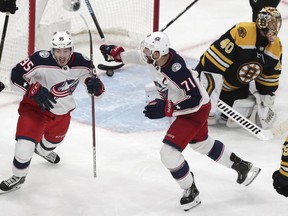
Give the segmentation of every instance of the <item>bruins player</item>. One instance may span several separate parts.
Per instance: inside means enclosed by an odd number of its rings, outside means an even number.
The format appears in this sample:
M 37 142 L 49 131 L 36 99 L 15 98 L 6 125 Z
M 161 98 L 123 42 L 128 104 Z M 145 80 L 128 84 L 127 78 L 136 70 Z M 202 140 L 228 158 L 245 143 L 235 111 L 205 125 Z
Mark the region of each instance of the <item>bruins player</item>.
M 286 197 L 288 197 L 288 135 L 283 145 L 282 151 L 282 155 L 281 160 L 280 169 L 275 171 L 273 174 L 272 179 L 273 177 L 273 185 L 276 191 L 280 194 Z
M 279 37 L 277 36 L 281 26 L 281 15 L 277 9 L 273 7 L 264 7 L 258 14 L 256 22 L 242 22 L 235 25 L 214 42 L 204 53 L 201 57 L 196 69 L 200 75 L 201 80 L 209 94 L 212 102 L 212 109 L 210 115 L 209 124 L 215 124 L 219 118 L 216 109 L 217 102 L 219 98 L 247 117 L 254 116 L 252 120 L 264 128 L 269 127 L 275 119 L 276 115 L 273 110 L 273 106 L 275 97 L 274 93 L 277 89 L 281 71 L 282 47 Z M 239 99 L 248 99 L 241 102 L 245 109 L 234 107 L 233 104 Z M 254 94 L 253 100 L 249 95 L 250 91 Z M 253 83 L 254 89 L 248 86 Z M 222 115 L 222 118 L 227 118 L 227 117 Z

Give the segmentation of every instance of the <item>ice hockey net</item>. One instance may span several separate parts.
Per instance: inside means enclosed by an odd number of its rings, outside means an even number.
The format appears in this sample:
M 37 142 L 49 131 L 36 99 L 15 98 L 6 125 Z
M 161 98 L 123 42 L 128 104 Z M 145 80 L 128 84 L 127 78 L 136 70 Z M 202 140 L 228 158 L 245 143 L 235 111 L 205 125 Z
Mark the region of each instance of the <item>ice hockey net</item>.
M 84 0 L 81 0 L 81 6 L 79 10 L 75 12 L 69 11 L 64 8 L 62 4 L 70 0 L 43 0 L 39 1 L 33 0 L 17 1 L 18 9 L 15 14 L 10 14 L 8 26 L 0 66 L 0 79 L 6 86 L 8 91 L 11 91 L 10 84 L 10 72 L 12 67 L 20 61 L 26 58 L 36 50 L 43 49 L 49 49 L 49 43 L 52 36 L 55 31 L 59 31 L 68 30 L 74 37 L 76 45 L 79 42 L 83 43 L 88 42 L 87 32 L 87 28 L 80 16 L 81 13 L 89 25 L 89 27 L 93 34 L 93 42 L 101 39 L 97 32 L 96 27 L 90 15 Z M 154 31 L 158 30 L 159 8 L 159 0 L 150 0 L 146 1 L 140 0 L 91 0 L 90 3 L 93 9 L 105 36 L 105 42 L 134 47 L 138 46 L 140 42 L 145 36 Z M 0 19 L 1 23 L 4 23 L 5 14 L 2 13 Z

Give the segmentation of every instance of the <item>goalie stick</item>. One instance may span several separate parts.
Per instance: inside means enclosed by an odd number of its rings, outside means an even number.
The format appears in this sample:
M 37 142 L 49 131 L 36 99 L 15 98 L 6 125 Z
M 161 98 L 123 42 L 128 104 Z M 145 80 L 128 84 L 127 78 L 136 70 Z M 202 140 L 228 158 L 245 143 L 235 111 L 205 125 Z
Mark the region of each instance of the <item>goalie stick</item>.
M 181 16 L 197 2 L 199 1 L 197 0 L 195 0 L 191 3 L 181 12 L 166 25 L 159 31 L 163 32 L 165 30 L 172 24 Z M 113 69 L 115 66 L 104 65 L 100 67 L 104 68 L 106 68 L 102 70 L 106 70 L 106 74 L 111 77 L 112 75 L 113 77 L 114 71 L 115 69 L 119 69 L 118 68 Z M 121 67 L 118 67 L 120 68 L 125 65 L 123 64 L 119 64 L 121 65 L 116 65 Z M 100 69 L 99 66 L 98 68 Z
M 263 129 L 258 126 L 243 116 L 228 105 L 226 103 L 219 99 L 217 105 L 217 107 L 222 113 L 226 115 L 250 133 L 255 136 L 261 140 L 266 141 L 274 138 L 280 136 L 288 131 L 288 120 L 285 121 L 277 125 L 270 129 Z
M 95 95 L 91 94 L 91 101 L 92 107 L 91 105 L 92 117 L 92 137 L 93 155 L 93 175 L 95 179 L 97 177 L 96 164 L 96 128 L 95 105 L 94 96 Z M 88 25 L 85 19 L 82 15 L 82 14 L 80 15 L 84 22 L 87 28 L 89 36 L 90 50 L 90 59 L 91 63 L 90 67 L 92 78 L 96 77 L 96 71 L 94 67 L 93 66 L 93 50 L 92 35 Z

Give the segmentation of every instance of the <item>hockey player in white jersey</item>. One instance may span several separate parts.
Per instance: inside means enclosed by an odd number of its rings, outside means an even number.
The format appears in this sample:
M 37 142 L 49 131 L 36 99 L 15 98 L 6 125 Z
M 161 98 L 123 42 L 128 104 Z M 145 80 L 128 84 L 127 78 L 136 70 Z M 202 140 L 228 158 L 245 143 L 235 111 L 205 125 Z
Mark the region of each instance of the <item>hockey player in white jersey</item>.
M 98 96 L 104 92 L 104 85 L 96 75 L 92 76 L 90 59 L 80 53 L 74 51 L 73 41 L 71 35 L 67 32 L 56 32 L 53 37 L 51 43 L 51 50 L 43 50 L 35 52 L 28 58 L 20 62 L 12 69 L 11 76 L 11 82 L 25 93 L 18 109 L 19 116 L 17 124 L 16 136 L 15 153 L 12 166 L 13 176 L 0 184 L 0 193 L 4 193 L 12 191 L 21 187 L 26 178 L 31 160 L 34 152 L 53 164 L 59 163 L 60 157 L 53 150 L 61 144 L 68 130 L 71 118 L 70 114 L 76 107 L 73 94 L 80 81 L 87 86 L 88 93 Z
M 185 148 L 189 145 L 192 149 L 201 153 L 229 168 L 236 170 L 238 174 L 237 183 L 247 186 L 254 180 L 260 171 L 260 168 L 255 167 L 249 162 L 243 160 L 230 151 L 221 141 L 213 139 L 208 133 L 208 126 L 207 121 L 211 105 L 208 94 L 200 84 L 196 74 L 188 68 L 183 58 L 174 50 L 170 48 L 170 44 L 168 36 L 162 32 L 155 32 L 146 37 L 142 43 L 140 50 L 133 50 L 125 51 L 123 47 L 119 47 L 114 45 L 101 45 L 100 49 L 103 55 L 106 60 L 114 60 L 118 62 L 131 63 L 146 64 L 150 69 L 154 79 L 154 83 L 159 93 L 158 98 L 149 102 L 144 109 L 145 116 L 151 119 L 159 119 L 165 117 L 175 117 L 163 140 L 163 145 L 160 152 L 161 160 L 164 165 L 170 172 L 172 176 L 183 190 L 183 195 L 179 202 L 186 211 L 200 204 L 199 191 L 196 186 L 194 176 L 189 167 L 189 166 L 182 153 Z

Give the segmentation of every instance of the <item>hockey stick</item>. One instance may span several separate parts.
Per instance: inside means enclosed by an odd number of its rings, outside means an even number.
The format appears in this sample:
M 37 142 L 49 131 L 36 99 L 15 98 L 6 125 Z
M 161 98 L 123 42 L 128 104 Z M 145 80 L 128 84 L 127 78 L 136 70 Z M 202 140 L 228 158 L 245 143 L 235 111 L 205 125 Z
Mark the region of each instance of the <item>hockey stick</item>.
M 93 9 L 91 5 L 89 0 L 85 0 L 86 5 L 94 23 L 101 38 L 105 40 L 105 38 L 103 32 L 97 19 Z M 106 70 L 107 77 L 108 76 L 113 76 L 114 74 L 114 69 L 117 69 L 123 66 L 125 64 L 123 64 L 112 66 L 105 65 L 101 64 L 102 65 L 98 65 L 98 68 L 102 70 Z
M 166 25 L 159 31 L 163 32 L 165 30 L 172 24 L 181 16 L 189 9 L 197 2 L 199 1 L 197 0 L 195 0 L 191 3 L 181 12 Z M 105 73 L 109 76 L 107 73 L 110 69 L 111 71 L 112 69 L 113 73 L 111 76 L 113 76 L 114 72 L 112 68 L 116 66 L 103 65 L 100 67 L 104 68 L 106 69 L 102 69 L 108 71 Z M 120 68 L 125 65 L 123 63 L 121 67 L 118 68 Z
M 4 45 L 6 34 L 7 29 L 8 25 L 9 17 L 10 13 L 8 12 L 6 12 L 5 20 L 4 21 L 4 25 L 2 33 L 0 48 L 0 64 L 1 62 L 2 56 Z
M 162 32 L 166 29 L 172 24 L 181 16 L 191 7 L 199 0 L 195 0 L 190 4 L 180 13 L 173 19 L 164 27 L 160 30 Z
M 106 70 L 107 77 L 108 76 L 110 77 L 114 75 L 114 70 L 118 69 L 124 66 L 123 62 L 122 64 L 117 65 L 109 66 L 102 64 L 98 64 L 98 69 L 102 70 Z
M 96 27 L 101 38 L 102 39 L 104 39 L 104 35 L 102 30 L 96 17 L 92 7 L 89 0 L 85 0 L 85 2 L 87 6 L 89 12 L 93 20 Z
M 288 131 L 288 120 L 285 121 L 277 125 L 270 129 L 266 129 L 266 130 L 261 128 L 243 116 L 224 102 L 223 101 L 219 99 L 217 105 L 217 107 L 222 113 L 226 115 L 246 130 L 253 135 L 262 140 L 266 141 L 282 135 Z
M 92 108 L 91 106 L 92 114 L 92 137 L 93 155 L 93 175 L 95 179 L 97 177 L 96 164 L 96 132 L 95 109 L 95 105 L 94 96 L 95 95 L 91 94 L 91 100 Z M 90 59 L 91 63 L 90 67 L 92 78 L 95 78 L 96 76 L 96 71 L 93 64 L 93 48 L 92 37 L 91 32 L 87 23 L 85 19 L 82 15 L 80 15 L 84 22 L 87 28 L 89 36 L 90 50 Z M 94 72 L 95 70 L 95 74 Z

